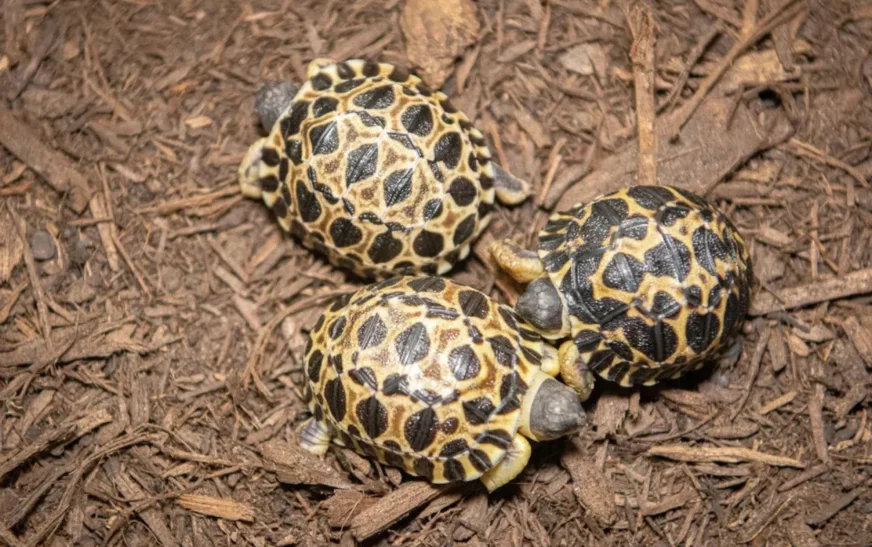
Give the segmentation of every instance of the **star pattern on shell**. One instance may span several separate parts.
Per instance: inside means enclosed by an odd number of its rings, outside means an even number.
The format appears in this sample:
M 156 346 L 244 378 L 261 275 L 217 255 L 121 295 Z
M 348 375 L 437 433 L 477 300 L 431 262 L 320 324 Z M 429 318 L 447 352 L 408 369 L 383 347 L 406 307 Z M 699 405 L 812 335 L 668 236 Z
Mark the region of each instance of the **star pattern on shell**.
M 740 329 L 748 310 L 753 276 L 750 255 L 745 242 L 732 222 L 721 212 L 695 194 L 672 186 L 631 186 L 552 216 L 539 235 L 539 259 L 567 307 L 572 338 L 590 368 L 602 378 L 627 386 L 653 384 L 662 379 L 675 378 L 717 357 Z
M 443 92 L 430 89 L 420 78 L 394 65 L 360 60 L 310 65 L 309 76 L 265 139 L 256 143 L 258 164 L 251 173 L 248 156 L 240 169 L 241 179 L 260 188 L 263 201 L 272 210 L 280 225 L 308 247 L 323 254 L 333 264 L 368 279 L 404 274 L 443 274 L 469 255 L 470 244 L 490 222 L 496 193 L 494 188 L 495 170 L 483 135 Z
M 362 454 L 435 483 L 475 480 L 502 460 L 518 430 L 521 418 L 521 402 L 535 374 L 539 373 L 544 341 L 512 310 L 476 290 L 437 276 L 397 277 L 364 287 L 332 304 L 313 327 L 305 354 L 306 383 L 303 390 L 314 419 L 327 423 L 342 443 Z

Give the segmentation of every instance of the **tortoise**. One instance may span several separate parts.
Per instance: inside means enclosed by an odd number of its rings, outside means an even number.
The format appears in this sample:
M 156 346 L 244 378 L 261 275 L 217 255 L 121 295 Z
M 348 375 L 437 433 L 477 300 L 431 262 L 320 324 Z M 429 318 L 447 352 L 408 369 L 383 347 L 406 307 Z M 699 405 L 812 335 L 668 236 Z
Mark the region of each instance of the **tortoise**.
M 324 254 L 332 264 L 370 280 L 404 274 L 443 274 L 468 255 L 471 243 L 489 223 L 495 199 L 509 205 L 521 203 L 529 194 L 528 183 L 516 178 L 494 163 L 483 135 L 443 92 L 430 89 L 419 77 L 391 64 L 355 59 L 341 62 L 317 58 L 308 65 L 306 81 L 298 88 L 289 82 L 268 82 L 257 91 L 255 106 L 267 135 L 250 146 L 237 172 L 242 194 L 261 199 L 271 208 L 282 228 L 297 237 L 307 247 Z
M 504 485 L 524 470 L 532 451 L 528 440 L 547 441 L 576 432 L 585 422 L 585 413 L 574 391 L 554 378 L 559 370 L 556 349 L 545 343 L 535 330 L 511 309 L 474 289 L 437 276 L 396 276 L 363 287 L 332 302 L 311 330 L 305 353 L 303 394 L 313 415 L 299 427 L 300 444 L 307 450 L 323 456 L 332 442 L 436 484 L 480 480 L 490 492 Z
M 741 353 L 742 327 L 750 302 L 753 273 L 750 255 L 743 238 L 729 218 L 698 195 L 677 187 L 636 185 L 615 191 L 551 216 L 538 235 L 538 252 L 526 250 L 504 238 L 490 246 L 495 261 L 519 283 L 529 283 L 514 307 L 544 338 L 553 341 L 568 338 L 559 345 L 562 381 L 575 388 L 582 400 L 589 398 L 596 376 L 626 387 L 657 384 L 660 380 L 677 378 L 712 361 L 733 365 Z

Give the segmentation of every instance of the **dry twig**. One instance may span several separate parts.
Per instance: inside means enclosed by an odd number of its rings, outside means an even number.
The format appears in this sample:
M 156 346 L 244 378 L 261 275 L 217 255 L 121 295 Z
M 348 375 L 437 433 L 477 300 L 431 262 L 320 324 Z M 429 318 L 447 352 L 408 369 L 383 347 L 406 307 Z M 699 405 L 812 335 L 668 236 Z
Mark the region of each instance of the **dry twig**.
M 865 269 L 853 272 L 844 276 L 818 280 L 814 282 L 780 290 L 777 295 L 758 293 L 751 305 L 750 314 L 758 316 L 767 314 L 777 311 L 794 309 L 817 303 L 829 301 L 872 292 L 872 269 Z
M 635 87 L 636 111 L 639 148 L 639 156 L 638 183 L 644 185 L 657 185 L 657 133 L 655 129 L 656 112 L 654 99 L 655 87 L 655 57 L 656 27 L 650 7 L 647 3 L 639 0 L 632 0 L 632 4 L 627 9 L 625 14 L 634 38 L 629 54 L 632 61 Z
M 649 455 L 663 457 L 679 461 L 694 462 L 708 462 L 737 463 L 743 461 L 754 461 L 774 466 L 804 468 L 805 464 L 795 459 L 782 456 L 772 455 L 741 447 L 732 447 L 728 446 L 718 447 L 674 445 L 654 446 L 647 451 Z
M 11 112 L 0 109 L 0 144 L 39 174 L 58 192 L 69 195 L 68 206 L 81 215 L 87 206 L 91 193 L 87 179 L 80 174 L 66 156 L 50 148 L 24 123 L 18 120 Z

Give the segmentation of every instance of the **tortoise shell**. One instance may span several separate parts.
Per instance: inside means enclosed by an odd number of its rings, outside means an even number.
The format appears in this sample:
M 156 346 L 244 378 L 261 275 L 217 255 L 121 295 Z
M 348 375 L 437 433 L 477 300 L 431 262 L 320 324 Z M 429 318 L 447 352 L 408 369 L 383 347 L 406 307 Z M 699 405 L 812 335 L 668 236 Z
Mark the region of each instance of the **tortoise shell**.
M 471 288 L 437 277 L 397 277 L 364 287 L 334 302 L 322 315 L 311 332 L 305 358 L 306 382 L 303 391 L 316 420 L 326 422 L 338 442 L 364 455 L 435 483 L 475 480 L 501 460 L 518 431 L 523 396 L 540 367 L 544 341 L 512 309 Z
M 700 197 L 682 189 L 663 186 L 637 186 L 626 188 L 552 216 L 539 235 L 539 255 L 545 270 L 566 303 L 572 338 L 589 367 L 601 377 L 625 386 L 650 385 L 664 378 L 675 378 L 721 354 L 742 324 L 749 307 L 752 278 L 751 259 L 744 240 L 728 218 Z
M 259 174 L 265 203 L 273 210 L 281 226 L 299 238 L 305 246 L 325 254 L 331 263 L 368 278 L 417 273 L 442 274 L 468 255 L 471 241 L 488 225 L 495 197 L 493 164 L 484 138 L 463 113 L 455 108 L 444 93 L 430 89 L 420 78 L 389 64 L 353 60 L 321 66 L 313 62 L 309 76 L 265 140 Z

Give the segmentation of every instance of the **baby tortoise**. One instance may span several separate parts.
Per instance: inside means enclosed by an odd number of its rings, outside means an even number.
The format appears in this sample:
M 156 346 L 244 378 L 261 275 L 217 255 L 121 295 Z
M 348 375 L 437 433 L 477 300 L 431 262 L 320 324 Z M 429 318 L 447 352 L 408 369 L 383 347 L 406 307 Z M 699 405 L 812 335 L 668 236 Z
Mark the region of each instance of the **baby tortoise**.
M 244 195 L 261 199 L 272 209 L 282 228 L 297 236 L 304 245 L 325 255 L 331 263 L 369 279 L 402 274 L 443 274 L 468 255 L 471 243 L 489 223 L 495 197 L 504 204 L 518 204 L 529 195 L 528 185 L 496 166 L 482 134 L 440 91 L 431 90 L 420 78 L 390 64 L 351 60 L 339 63 L 318 58 L 308 66 L 307 80 L 298 88 L 288 82 L 266 84 L 256 95 L 256 109 L 268 135 L 252 144 L 239 168 L 239 182 Z
M 331 441 L 435 483 L 481 480 L 490 492 L 509 482 L 523 470 L 531 455 L 529 439 L 541 442 L 576 432 L 584 423 L 585 414 L 574 391 L 553 378 L 559 370 L 556 352 L 515 312 L 478 291 L 439 277 L 397 277 L 364 287 L 332 303 L 312 330 L 305 354 L 306 383 L 303 390 L 313 416 L 301 427 L 301 444 L 313 453 L 325 454 Z
M 747 246 L 730 219 L 700 197 L 682 189 L 663 186 L 635 186 L 617 191 L 552 216 L 539 234 L 538 253 L 521 248 L 507 240 L 497 241 L 491 248 L 495 261 L 517 281 L 530 284 L 518 300 L 515 309 L 547 339 L 571 338 L 560 345 L 561 378 L 587 400 L 593 386 L 594 374 L 623 386 L 652 385 L 665 378 L 676 378 L 714 359 L 736 360 L 741 352 L 741 328 L 749 307 L 753 268 Z

